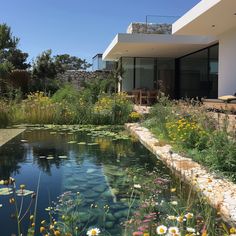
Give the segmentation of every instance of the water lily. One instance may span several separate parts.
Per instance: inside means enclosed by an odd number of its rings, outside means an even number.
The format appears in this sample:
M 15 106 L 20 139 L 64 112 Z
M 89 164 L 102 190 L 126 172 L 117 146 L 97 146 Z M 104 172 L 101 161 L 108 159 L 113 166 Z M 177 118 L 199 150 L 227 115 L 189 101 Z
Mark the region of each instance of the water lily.
M 161 226 L 158 226 L 156 230 L 157 234 L 162 235 L 166 233 L 167 231 L 167 227 L 163 225 L 159 225 Z
M 88 229 L 87 234 L 89 236 L 95 236 L 100 234 L 100 230 L 97 228 L 93 228 L 89 230 Z

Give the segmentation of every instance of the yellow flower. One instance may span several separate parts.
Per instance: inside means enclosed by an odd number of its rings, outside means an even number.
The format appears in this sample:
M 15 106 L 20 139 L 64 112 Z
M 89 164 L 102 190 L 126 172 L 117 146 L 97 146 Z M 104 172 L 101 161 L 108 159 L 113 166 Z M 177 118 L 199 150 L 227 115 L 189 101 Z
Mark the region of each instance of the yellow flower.
M 236 233 L 236 229 L 233 227 L 231 228 L 230 229 L 230 234 L 235 234 Z

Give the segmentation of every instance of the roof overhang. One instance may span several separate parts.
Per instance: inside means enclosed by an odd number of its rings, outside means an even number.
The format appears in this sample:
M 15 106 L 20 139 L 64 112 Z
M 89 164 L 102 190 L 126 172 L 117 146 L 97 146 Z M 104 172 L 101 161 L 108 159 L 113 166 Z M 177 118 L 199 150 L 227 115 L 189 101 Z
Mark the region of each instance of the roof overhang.
M 235 27 L 236 27 L 236 0 L 203 0 L 194 7 L 179 19 L 172 25 L 172 33 L 176 35 L 176 34 L 181 35 L 215 35 L 213 36 L 219 35 Z
M 108 47 L 103 54 L 103 60 L 110 61 L 115 61 L 122 57 L 168 57 L 177 58 L 195 51 L 199 50 L 217 42 L 216 37 L 206 36 L 185 36 L 181 35 L 141 34 L 117 34 L 116 36 Z

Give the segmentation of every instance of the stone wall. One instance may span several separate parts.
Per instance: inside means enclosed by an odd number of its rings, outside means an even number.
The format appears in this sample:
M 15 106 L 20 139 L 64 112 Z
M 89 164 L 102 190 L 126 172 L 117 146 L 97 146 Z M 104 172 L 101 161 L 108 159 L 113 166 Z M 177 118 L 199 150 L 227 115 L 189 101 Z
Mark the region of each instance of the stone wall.
M 63 82 L 72 84 L 75 88 L 79 89 L 83 87 L 83 85 L 84 81 L 94 79 L 98 77 L 107 77 L 108 73 L 109 72 L 102 71 L 98 71 L 94 72 L 88 71 L 70 70 L 64 73 L 59 75 L 58 78 L 59 80 Z
M 132 34 L 136 33 L 151 34 L 171 34 L 172 30 L 172 25 L 170 24 L 163 24 L 149 23 L 147 24 L 145 23 L 134 22 L 130 24 L 127 29 L 127 33 Z

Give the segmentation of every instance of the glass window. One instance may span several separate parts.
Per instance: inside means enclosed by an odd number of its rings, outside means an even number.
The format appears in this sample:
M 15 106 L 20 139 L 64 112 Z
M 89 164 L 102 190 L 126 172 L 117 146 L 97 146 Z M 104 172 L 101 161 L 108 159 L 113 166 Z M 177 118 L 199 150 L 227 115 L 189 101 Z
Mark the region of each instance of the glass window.
M 122 58 L 122 91 L 132 91 L 134 88 L 134 58 Z
M 218 45 L 216 45 L 214 46 L 209 48 L 209 80 L 211 84 L 211 88 L 209 92 L 209 98 L 217 98 L 218 96 Z
M 197 98 L 195 97 L 217 98 L 218 92 L 218 44 L 209 48 L 200 51 L 179 59 L 179 85 L 180 97 Z
M 135 63 L 135 88 L 138 89 L 149 89 L 149 90 L 154 88 L 155 69 L 155 59 L 153 58 L 136 58 Z
M 166 95 L 171 96 L 169 97 L 174 98 L 175 94 L 175 60 L 172 58 L 157 58 L 157 75 L 155 87 L 156 88 Z
M 179 81 L 180 97 L 183 98 L 188 98 L 203 97 L 208 96 L 209 92 L 209 84 L 210 86 L 208 79 L 208 49 L 206 49 L 187 56 L 183 58 L 180 59 L 180 76 Z

